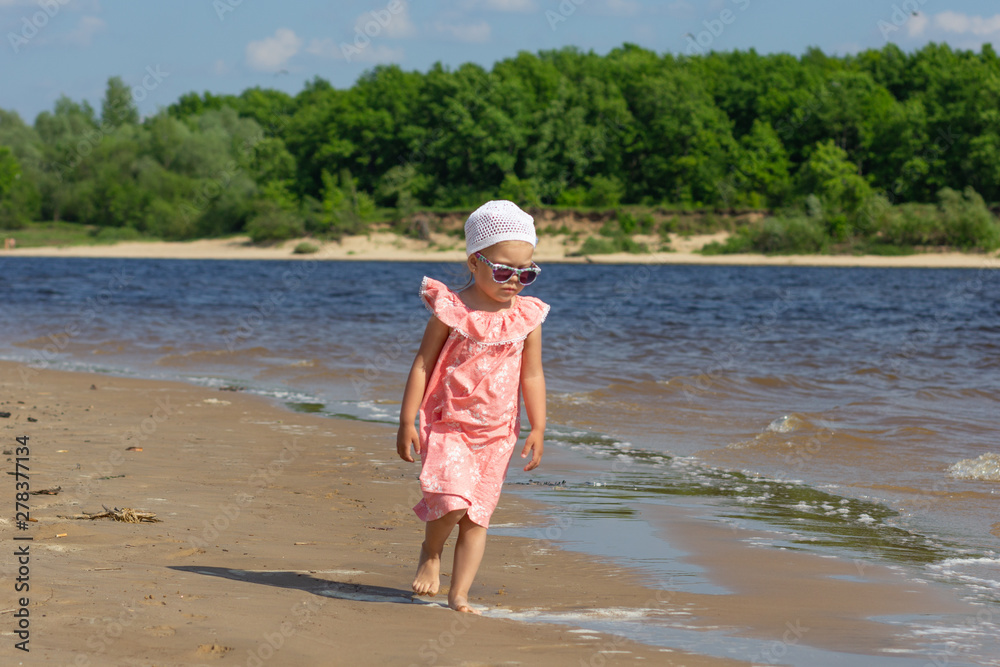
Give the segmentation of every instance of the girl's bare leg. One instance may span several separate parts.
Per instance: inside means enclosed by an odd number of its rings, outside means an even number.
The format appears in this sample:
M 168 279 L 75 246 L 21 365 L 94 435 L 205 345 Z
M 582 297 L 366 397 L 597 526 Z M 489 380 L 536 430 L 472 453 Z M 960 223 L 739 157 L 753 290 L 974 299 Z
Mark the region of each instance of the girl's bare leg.
M 417 594 L 434 596 L 439 591 L 440 583 L 440 564 L 441 554 L 445 543 L 457 523 L 464 517 L 466 509 L 451 511 L 440 518 L 426 523 L 425 530 L 425 539 L 421 547 L 418 569 L 411 589 Z
M 487 533 L 487 529 L 463 515 L 458 523 L 459 527 L 459 535 L 456 543 L 452 575 L 448 598 L 449 606 L 457 611 L 476 613 L 480 613 L 468 605 L 468 594 L 483 557 Z

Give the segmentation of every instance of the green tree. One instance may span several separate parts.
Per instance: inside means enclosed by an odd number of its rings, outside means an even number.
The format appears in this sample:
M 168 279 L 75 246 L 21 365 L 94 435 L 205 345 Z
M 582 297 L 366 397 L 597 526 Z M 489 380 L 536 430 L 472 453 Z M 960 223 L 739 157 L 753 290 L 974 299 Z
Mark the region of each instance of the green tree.
M 174 104 L 167 106 L 167 113 L 171 116 L 180 120 L 200 115 L 211 110 L 218 111 L 225 107 L 236 108 L 239 103 L 236 97 L 231 95 L 215 95 L 206 91 L 201 95 L 193 92 L 184 94 Z
M 290 189 L 288 182 L 273 181 L 263 186 L 260 197 L 255 203 L 253 213 L 247 223 L 246 230 L 254 243 L 269 243 L 293 238 L 304 234 L 304 227 L 295 198 Z
M 20 228 L 38 216 L 40 200 L 36 186 L 33 182 L 25 178 L 21 165 L 11 149 L 6 146 L 0 145 L 0 228 Z
M 626 98 L 638 125 L 636 141 L 626 150 L 629 167 L 628 180 L 642 192 L 656 201 L 699 204 L 714 204 L 721 201 L 720 186 L 737 151 L 730 120 L 718 108 L 693 75 L 671 63 L 668 57 L 659 75 L 646 77 L 629 76 L 623 85 Z
M 809 157 L 798 172 L 798 190 L 803 195 L 815 195 L 823 205 L 822 216 L 827 222 L 831 236 L 846 240 L 853 232 L 853 224 L 858 220 L 858 216 L 873 193 L 867 181 L 859 175 L 856 165 L 849 161 L 846 151 L 837 145 L 832 138 L 816 144 Z
M 0 198 L 6 198 L 17 180 L 21 178 L 21 167 L 13 153 L 7 146 L 0 146 Z
M 521 179 L 512 173 L 508 173 L 504 178 L 501 184 L 497 195 L 500 199 L 504 199 L 512 201 L 523 207 L 532 206 L 538 206 L 540 202 L 537 183 L 532 179 Z
M 323 172 L 323 198 L 321 202 L 319 220 L 317 226 L 320 233 L 339 239 L 344 234 L 356 234 L 363 231 L 365 222 L 374 212 L 374 203 L 370 195 L 357 189 L 357 181 L 352 178 L 349 171 L 343 169 L 337 178 L 327 172 Z
M 126 125 L 136 125 L 139 121 L 139 115 L 138 110 L 134 102 L 131 90 L 119 76 L 109 78 L 102 106 L 101 117 L 102 125 L 113 129 Z
M 783 144 L 774 129 L 765 121 L 755 120 L 749 133 L 739 140 L 739 159 L 728 176 L 719 186 L 724 203 L 735 206 L 749 206 L 755 208 L 780 206 L 786 202 L 791 190 L 790 163 Z

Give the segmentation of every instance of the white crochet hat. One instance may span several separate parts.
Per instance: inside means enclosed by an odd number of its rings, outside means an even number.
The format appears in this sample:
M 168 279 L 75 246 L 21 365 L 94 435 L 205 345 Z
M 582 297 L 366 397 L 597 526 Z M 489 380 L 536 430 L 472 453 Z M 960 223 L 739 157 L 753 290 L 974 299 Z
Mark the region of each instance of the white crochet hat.
M 528 242 L 535 246 L 537 245 L 537 238 L 533 223 L 533 218 L 511 201 L 503 200 L 493 200 L 484 204 L 472 213 L 465 224 L 466 247 L 468 256 L 499 242 L 515 240 Z

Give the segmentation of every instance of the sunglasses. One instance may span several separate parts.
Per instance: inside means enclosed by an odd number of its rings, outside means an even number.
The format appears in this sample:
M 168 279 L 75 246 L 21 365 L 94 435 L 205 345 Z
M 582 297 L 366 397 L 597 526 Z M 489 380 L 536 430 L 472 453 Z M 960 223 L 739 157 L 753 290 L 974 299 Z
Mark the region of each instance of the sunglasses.
M 493 280 L 497 283 L 503 284 L 507 282 L 516 274 L 520 283 L 525 286 L 533 283 L 541 271 L 540 267 L 533 263 L 530 268 L 519 269 L 505 265 L 493 263 L 480 253 L 476 253 L 476 257 L 484 262 L 491 268 Z

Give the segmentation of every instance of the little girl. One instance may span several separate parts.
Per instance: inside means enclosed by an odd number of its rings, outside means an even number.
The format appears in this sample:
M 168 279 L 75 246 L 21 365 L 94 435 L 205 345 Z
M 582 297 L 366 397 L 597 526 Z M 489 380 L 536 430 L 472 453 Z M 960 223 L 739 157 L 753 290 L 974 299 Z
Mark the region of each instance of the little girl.
M 532 456 L 524 471 L 537 468 L 543 454 L 545 422 L 545 386 L 541 354 L 541 327 L 550 307 L 536 298 L 519 296 L 520 291 L 539 276 L 541 269 L 531 261 L 537 240 L 532 217 L 509 201 L 490 201 L 472 213 L 465 224 L 467 263 L 471 276 L 468 286 L 455 293 L 440 282 L 424 277 L 419 295 L 432 313 L 407 381 L 401 409 L 396 451 L 402 459 L 413 463 L 411 445 L 419 452 L 422 464 L 420 482 L 423 498 L 413 510 L 427 524 L 413 589 L 418 595 L 434 595 L 438 592 L 442 548 L 457 523 L 459 528 L 448 598 L 449 606 L 457 611 L 479 613 L 468 604 L 468 594 L 484 553 L 487 531 L 520 430 L 520 397 L 522 393 L 531 428 L 520 457 Z M 419 432 L 413 425 L 419 409 Z

